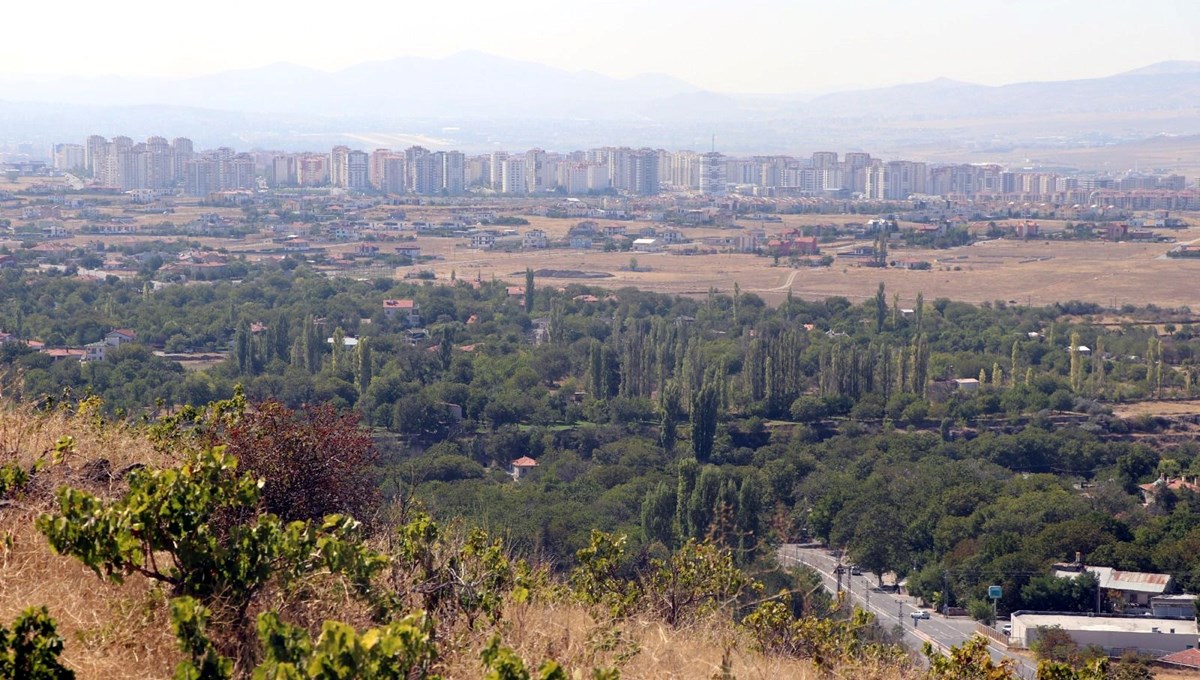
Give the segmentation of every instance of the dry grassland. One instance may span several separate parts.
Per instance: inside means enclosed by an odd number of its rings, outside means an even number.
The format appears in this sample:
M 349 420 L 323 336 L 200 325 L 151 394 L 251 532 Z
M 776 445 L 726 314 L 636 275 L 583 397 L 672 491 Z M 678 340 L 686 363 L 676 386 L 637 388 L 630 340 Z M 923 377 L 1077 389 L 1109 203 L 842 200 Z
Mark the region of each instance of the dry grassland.
M 682 256 L 670 253 L 611 253 L 558 249 L 510 252 L 471 250 L 464 239 L 418 238 L 423 254 L 441 257 L 430 266 L 440 278 L 448 278 L 452 271 L 459 277 L 519 281 L 525 268 L 606 272 L 613 277 L 587 280 L 542 277 L 544 284 L 562 286 L 579 282 L 611 288 L 631 286 L 662 293 L 702 295 L 711 287 L 729 293 L 736 284 L 774 304 L 785 298 L 789 288 L 794 296 L 811 299 L 842 295 L 855 302 L 873 296 L 880 281 L 907 303 L 923 292 L 927 300 L 942 297 L 971 302 L 1002 300 L 1036 305 L 1076 299 L 1114 306 L 1152 302 L 1161 306 L 1200 308 L 1200 260 L 1169 259 L 1164 256 L 1173 244 L 1000 240 L 947 250 L 911 250 L 894 247 L 888 257 L 926 260 L 934 264 L 931 272 L 871 268 L 839 258 L 831 268 L 793 268 L 773 265 L 773 258 L 737 253 Z M 562 235 L 575 221 L 531 218 L 531 228 L 542 228 L 553 237 Z M 708 236 L 733 235 L 737 230 L 685 229 L 685 235 L 695 240 Z M 821 216 L 789 220 L 789 225 L 767 225 L 768 234 L 799 223 L 827 223 L 834 220 Z M 1200 226 L 1186 230 L 1166 232 L 1184 242 L 1200 239 Z M 639 271 L 629 271 L 630 258 L 636 258 Z M 825 245 L 823 252 L 833 254 L 837 245 Z

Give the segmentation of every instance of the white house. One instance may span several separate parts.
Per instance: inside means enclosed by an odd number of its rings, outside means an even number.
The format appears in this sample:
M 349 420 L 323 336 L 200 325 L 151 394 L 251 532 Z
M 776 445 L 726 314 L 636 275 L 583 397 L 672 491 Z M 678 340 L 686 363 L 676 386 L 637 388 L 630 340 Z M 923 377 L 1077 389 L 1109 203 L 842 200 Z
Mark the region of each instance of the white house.
M 496 239 L 495 235 L 488 233 L 478 233 L 471 236 L 470 247 L 477 249 L 490 249 L 494 247 Z
M 972 378 L 962 378 L 953 380 L 958 390 L 967 391 L 974 391 L 979 389 L 980 383 L 978 379 Z
M 514 480 L 520 480 L 523 475 L 534 468 L 538 466 L 537 461 L 527 456 L 513 460 L 510 465 L 510 473 Z
M 640 252 L 658 252 L 662 249 L 657 238 L 638 238 L 633 241 L 632 246 L 633 250 Z

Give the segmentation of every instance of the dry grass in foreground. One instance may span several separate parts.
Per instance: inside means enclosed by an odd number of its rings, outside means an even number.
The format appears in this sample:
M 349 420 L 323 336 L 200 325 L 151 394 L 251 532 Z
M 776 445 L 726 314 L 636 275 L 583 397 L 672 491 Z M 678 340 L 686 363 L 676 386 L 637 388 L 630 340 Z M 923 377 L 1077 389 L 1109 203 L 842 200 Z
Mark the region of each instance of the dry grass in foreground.
M 46 465 L 18 497 L 0 504 L 0 533 L 7 537 L 0 558 L 0 622 L 9 623 L 26 607 L 46 605 L 65 643 L 61 661 L 83 678 L 168 678 L 183 657 L 171 628 L 166 587 L 135 574 L 119 584 L 106 582 L 73 558 L 55 554 L 33 524 L 39 513 L 55 510 L 54 490 L 64 484 L 80 488 L 105 499 L 123 493 L 127 471 L 138 465 L 168 466 L 178 462 L 153 447 L 136 429 L 100 424 L 89 414 L 43 413 L 5 404 L 0 409 L 0 464 L 16 462 L 27 468 L 39 459 L 51 460 L 56 449 L 63 453 L 61 464 Z M 570 599 L 549 597 L 517 602 L 509 596 L 499 624 L 457 628 L 441 642 L 440 672 L 449 678 L 479 678 L 484 672 L 479 653 L 494 633 L 534 667 L 551 658 L 582 678 L 594 667 L 618 668 L 623 678 L 696 678 L 729 677 L 756 679 L 830 677 L 817 671 L 809 660 L 759 653 L 749 635 L 719 613 L 675 629 L 649 616 L 636 615 L 618 622 L 594 617 L 594 611 Z M 300 596 L 276 594 L 268 604 L 314 634 L 326 618 L 344 620 L 363 630 L 368 624 L 362 607 L 321 579 L 314 579 Z M 915 672 L 895 667 L 860 665 L 834 676 L 888 679 L 916 677 Z

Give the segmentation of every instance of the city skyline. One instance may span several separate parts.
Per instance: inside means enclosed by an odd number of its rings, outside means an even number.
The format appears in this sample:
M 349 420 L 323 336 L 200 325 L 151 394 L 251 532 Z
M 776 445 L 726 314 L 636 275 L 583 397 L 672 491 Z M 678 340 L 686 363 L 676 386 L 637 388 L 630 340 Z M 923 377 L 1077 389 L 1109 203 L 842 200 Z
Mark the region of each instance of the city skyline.
M 607 194 L 644 197 L 673 192 L 691 192 L 712 197 L 733 193 L 769 197 L 818 197 L 838 199 L 907 200 L 915 196 L 1007 197 L 1087 204 L 1100 192 L 1185 192 L 1189 179 L 1179 174 L 1126 172 L 1118 177 L 1053 169 L 1009 167 L 998 164 L 937 163 L 873 157 L 865 152 L 815 151 L 808 158 L 782 154 L 739 157 L 720 153 L 610 146 L 560 153 L 540 149 L 472 155 L 456 151 L 434 151 L 415 145 L 405 149 L 377 148 L 370 152 L 339 145 L 326 152 L 283 153 L 265 150 L 240 151 L 227 147 L 196 151 L 191 139 L 153 136 L 141 143 L 123 135 L 109 139 L 93 134 L 82 144 L 56 143 L 52 165 L 60 171 L 81 172 L 98 185 L 132 192 L 146 198 L 181 190 L 188 196 L 204 197 L 214 192 L 299 187 L 330 187 L 370 193 L 452 197 L 468 195 L 477 190 L 511 196 Z
M 577 71 L 590 71 L 623 78 L 650 73 L 668 74 L 710 91 L 737 93 L 799 93 L 882 86 L 947 78 L 988 85 L 1098 77 L 1170 60 L 1200 60 L 1200 5 L 1182 0 L 1150 0 L 1137 5 L 1106 0 L 1087 3 L 1017 1 L 996 7 L 933 0 L 901 2 L 868 0 L 830 5 L 751 0 L 736 9 L 714 1 L 637 3 L 627 0 L 581 5 L 529 0 L 499 6 L 476 2 L 459 3 L 452 17 L 438 6 L 379 7 L 351 0 L 334 13 L 281 13 L 271 6 L 216 0 L 202 13 L 188 13 L 139 0 L 127 0 L 119 13 L 104 5 L 71 1 L 50 6 L 23 5 L 7 10 L 7 29 L 0 44 L 0 74 L 10 78 L 58 76 L 186 77 L 287 62 L 331 72 L 361 63 L 405 56 L 439 58 L 470 50 Z M 95 35 L 138 34 L 138 41 L 106 41 L 103 49 L 95 49 Z M 178 50 L 179 32 L 165 27 L 185 27 L 189 49 Z M 336 49 L 311 49 L 332 36 L 341 36 Z

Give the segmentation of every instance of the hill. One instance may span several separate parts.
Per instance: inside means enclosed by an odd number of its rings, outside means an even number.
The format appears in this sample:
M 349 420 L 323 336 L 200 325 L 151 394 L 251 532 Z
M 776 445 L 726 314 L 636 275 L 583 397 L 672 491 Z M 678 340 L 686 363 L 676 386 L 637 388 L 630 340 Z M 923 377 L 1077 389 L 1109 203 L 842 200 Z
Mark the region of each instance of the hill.
M 310 150 L 352 141 L 363 135 L 416 135 L 440 140 L 439 146 L 471 152 L 538 147 L 561 151 L 616 144 L 677 149 L 704 149 L 716 134 L 721 150 L 730 153 L 778 153 L 842 147 L 897 154 L 933 143 L 952 153 L 1005 146 L 1100 147 L 1162 134 L 1200 135 L 1200 71 L 1194 62 L 1167 62 L 1101 78 L 988 86 L 945 79 L 813 96 L 807 93 L 752 95 L 711 92 L 665 74 L 644 74 L 624 79 L 467 51 L 443 59 L 402 58 L 361 64 L 330 73 L 284 63 L 182 79 L 90 78 L 30 79 L 0 77 L 6 102 L 0 102 L 0 139 L 53 143 L 94 134 L 190 136 L 202 145 Z
M 2 465 L 36 471 L 18 490 L 0 487 L 0 531 L 7 537 L 0 563 L 0 620 L 6 625 L 29 606 L 47 605 L 63 641 L 62 662 L 80 678 L 164 678 L 186 657 L 172 632 L 174 586 L 143 576 L 161 568 L 151 562 L 127 571 L 120 581 L 103 580 L 72 557 L 56 554 L 34 522 L 41 513 L 56 513 L 55 488 L 73 486 L 103 503 L 117 502 L 135 486 L 142 466 L 176 466 L 188 455 L 164 452 L 136 428 L 101 424 L 89 411 L 39 413 L 7 403 L 0 410 L 0 438 L 6 443 Z M 466 598 L 448 606 L 433 605 L 441 638 L 425 672 L 412 671 L 407 678 L 437 671 L 450 678 L 482 677 L 486 669 L 479 659 L 493 635 L 503 635 L 504 652 L 488 668 L 519 668 L 524 657 L 534 668 L 544 659 L 555 659 L 567 668 L 614 667 L 623 678 L 692 678 L 712 676 L 750 678 L 814 678 L 820 675 L 809 654 L 763 654 L 746 628 L 732 624 L 721 608 L 702 608 L 673 625 L 640 606 L 617 620 L 567 594 L 566 585 L 543 572 L 507 572 L 510 558 L 453 529 L 420 523 L 424 566 L 407 565 L 397 556 L 388 586 L 430 604 L 442 601 L 429 590 L 431 574 L 454 573 L 456 585 L 446 582 L 438 586 L 484 596 L 472 606 Z M 298 627 L 294 635 L 317 635 L 324 620 L 339 619 L 362 629 L 371 626 L 367 610 L 344 589 L 349 584 L 323 572 L 306 577 L 301 586 L 271 590 L 250 612 L 273 608 Z M 859 677 L 903 679 L 917 675 L 898 661 L 846 659 L 838 663 Z M 237 645 L 235 624 L 226 616 L 200 628 L 223 648 Z M 241 656 L 234 675 L 246 676 L 254 655 Z M 231 595 L 226 590 L 207 605 L 221 612 L 219 601 Z M 414 540 L 410 528 L 400 527 L 401 541 Z M 168 549 L 156 553 L 163 565 L 172 555 Z M 478 622 L 454 621 L 465 614 Z M 98 510 L 91 522 L 104 523 Z M 523 677 L 503 674 L 488 677 Z

